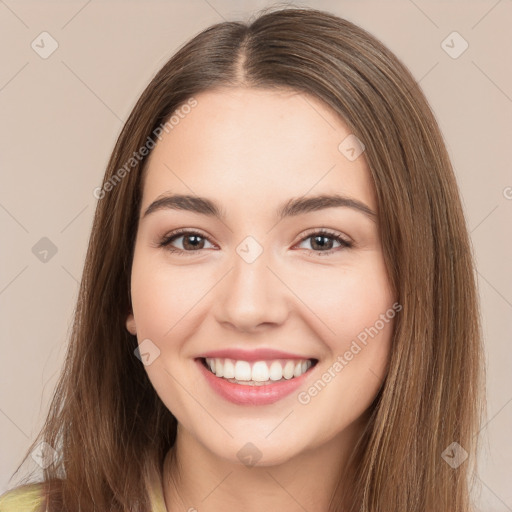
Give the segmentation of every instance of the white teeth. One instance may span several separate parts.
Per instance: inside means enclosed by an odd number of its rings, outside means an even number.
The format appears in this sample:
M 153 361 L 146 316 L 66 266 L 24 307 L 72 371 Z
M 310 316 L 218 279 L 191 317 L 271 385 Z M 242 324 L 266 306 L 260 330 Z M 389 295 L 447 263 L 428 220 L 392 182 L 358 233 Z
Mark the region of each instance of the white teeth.
M 270 376 L 269 369 L 265 361 L 259 361 L 253 364 L 252 371 L 252 380 L 259 382 L 264 382 L 269 380 Z
M 240 360 L 238 361 L 226 358 L 206 358 L 207 365 L 215 375 L 233 381 L 239 381 L 242 383 L 257 383 L 272 382 L 291 379 L 303 375 L 312 365 L 312 360 L 289 360 L 283 359 L 268 361 L 263 361 L 251 362 Z
M 215 361 L 215 368 L 211 370 L 219 377 L 223 377 L 223 364 L 221 360 L 217 358 L 217 359 L 213 360 Z M 209 360 L 210 359 L 206 359 L 207 363 Z
M 252 373 L 251 368 L 249 363 L 245 361 L 236 361 L 234 372 L 234 378 L 237 380 L 250 381 Z
M 283 370 L 281 364 L 277 361 L 275 361 L 271 363 L 270 370 L 270 379 L 274 381 L 277 381 L 282 379 L 283 377 L 282 372 L 283 374 Z
M 233 360 L 227 359 L 225 359 L 224 364 L 223 373 L 223 377 L 227 379 L 230 378 L 234 378 L 235 376 L 235 369 Z
M 293 361 L 287 361 L 287 362 L 283 369 L 283 376 L 285 379 L 289 379 L 293 378 L 294 374 L 294 368 L 295 366 Z

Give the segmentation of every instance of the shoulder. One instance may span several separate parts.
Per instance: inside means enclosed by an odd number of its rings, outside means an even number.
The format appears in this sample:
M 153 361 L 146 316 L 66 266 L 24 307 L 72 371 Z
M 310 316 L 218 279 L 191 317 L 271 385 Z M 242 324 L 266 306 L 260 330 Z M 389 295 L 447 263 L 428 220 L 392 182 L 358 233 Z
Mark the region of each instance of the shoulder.
M 0 496 L 0 512 L 39 512 L 43 499 L 42 491 L 43 485 L 42 483 L 32 483 L 15 488 L 6 492 Z

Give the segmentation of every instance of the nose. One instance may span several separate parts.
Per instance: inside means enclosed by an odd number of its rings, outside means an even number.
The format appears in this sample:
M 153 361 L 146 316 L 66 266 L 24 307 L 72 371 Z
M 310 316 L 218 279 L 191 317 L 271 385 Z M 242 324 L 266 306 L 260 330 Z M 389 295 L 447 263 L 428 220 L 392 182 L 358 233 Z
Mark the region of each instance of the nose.
M 215 308 L 217 321 L 227 327 L 240 332 L 256 332 L 280 325 L 285 321 L 289 313 L 292 294 L 287 286 L 280 280 L 277 272 L 271 268 L 272 264 L 267 257 L 265 250 L 256 260 L 249 263 L 237 254 L 234 256 L 232 268 L 220 283 L 215 302 Z

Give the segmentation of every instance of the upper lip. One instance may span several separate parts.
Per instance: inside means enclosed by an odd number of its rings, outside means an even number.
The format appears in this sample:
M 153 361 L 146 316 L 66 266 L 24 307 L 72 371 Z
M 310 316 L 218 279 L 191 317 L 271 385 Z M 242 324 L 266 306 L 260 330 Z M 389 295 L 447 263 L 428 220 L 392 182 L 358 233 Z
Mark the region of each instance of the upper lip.
M 229 349 L 220 349 L 206 352 L 198 356 L 198 358 L 227 358 L 235 360 L 250 361 L 254 361 L 278 359 L 297 359 L 302 360 L 315 359 L 310 357 L 295 354 L 274 349 L 268 349 L 262 348 L 251 350 L 235 348 Z

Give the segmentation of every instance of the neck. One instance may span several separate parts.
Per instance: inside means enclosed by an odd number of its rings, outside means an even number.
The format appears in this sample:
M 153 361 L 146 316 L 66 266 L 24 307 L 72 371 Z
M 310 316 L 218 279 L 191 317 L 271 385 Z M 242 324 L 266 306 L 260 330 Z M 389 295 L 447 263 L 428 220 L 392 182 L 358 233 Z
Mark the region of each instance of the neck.
M 250 467 L 217 456 L 179 425 L 175 444 L 167 454 L 164 465 L 163 484 L 165 502 L 168 512 L 221 512 L 276 510 L 285 510 L 289 512 L 324 512 L 334 509 L 331 500 L 337 486 L 348 485 L 347 475 L 341 479 L 352 451 L 358 440 L 367 419 L 366 415 L 357 422 L 351 425 L 327 443 L 296 455 L 283 463 L 276 465 Z M 351 509 L 346 502 L 342 508 Z

